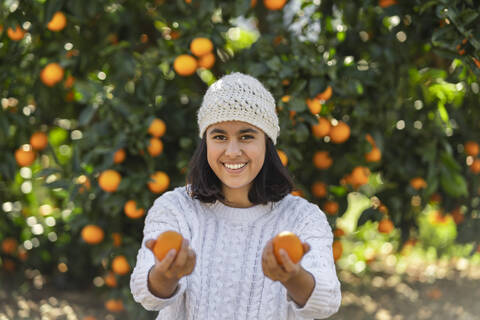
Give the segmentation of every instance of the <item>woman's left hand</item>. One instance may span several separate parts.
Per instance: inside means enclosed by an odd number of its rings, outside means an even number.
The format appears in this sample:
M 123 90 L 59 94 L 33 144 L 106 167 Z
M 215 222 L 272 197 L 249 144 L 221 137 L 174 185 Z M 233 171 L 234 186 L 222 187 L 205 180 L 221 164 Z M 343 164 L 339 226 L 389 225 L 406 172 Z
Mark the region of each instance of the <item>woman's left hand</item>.
M 299 274 L 302 268 L 299 262 L 295 264 L 288 255 L 284 249 L 280 249 L 280 256 L 282 260 L 283 265 L 278 263 L 274 254 L 273 245 L 273 239 L 269 240 L 264 248 L 262 255 L 262 267 L 264 275 L 274 281 L 279 281 L 284 283 L 293 278 L 298 274 Z M 310 249 L 310 245 L 307 243 L 302 243 L 304 251 L 304 256 Z

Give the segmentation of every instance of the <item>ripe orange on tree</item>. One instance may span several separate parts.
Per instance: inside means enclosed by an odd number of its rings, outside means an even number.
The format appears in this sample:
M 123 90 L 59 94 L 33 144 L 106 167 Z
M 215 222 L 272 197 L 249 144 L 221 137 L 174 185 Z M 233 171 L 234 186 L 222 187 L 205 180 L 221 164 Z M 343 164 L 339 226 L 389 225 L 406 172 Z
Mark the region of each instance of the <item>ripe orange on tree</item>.
M 96 225 L 91 224 L 83 227 L 81 232 L 81 236 L 84 241 L 89 244 L 93 245 L 98 244 L 102 242 L 104 238 L 104 232 L 102 228 Z
M 11 40 L 16 41 L 20 41 L 24 36 L 26 32 L 21 27 L 17 25 L 15 29 L 15 30 L 9 27 L 7 30 L 7 35 Z
M 163 152 L 163 144 L 161 140 L 157 138 L 151 138 L 149 142 L 149 144 L 147 148 L 148 153 L 153 157 L 155 157 L 159 155 Z
M 381 233 L 387 234 L 391 233 L 394 229 L 394 225 L 392 221 L 387 217 L 385 217 L 379 222 L 378 227 L 378 231 Z
M 288 157 L 284 151 L 282 150 L 277 149 L 277 153 L 281 161 L 284 166 L 287 166 L 288 162 Z
M 339 238 L 345 235 L 345 231 L 342 229 L 337 227 L 334 231 L 333 233 L 335 238 L 336 237 Z
M 312 125 L 312 134 L 315 136 L 313 137 L 322 138 L 326 136 L 329 135 L 331 127 L 330 121 L 326 118 L 324 117 L 319 117 L 318 120 L 318 124 Z
M 352 171 L 346 178 L 346 182 L 351 185 L 355 188 L 357 188 L 368 183 L 370 172 L 370 171 L 367 167 L 361 166 L 356 166 Z
M 466 141 L 464 145 L 464 150 L 467 155 L 475 157 L 476 156 L 479 154 L 480 150 L 479 144 L 473 141 Z
M 342 121 L 338 121 L 337 125 L 335 125 L 331 127 L 329 135 L 333 143 L 337 143 L 338 144 L 343 143 L 349 139 L 351 131 L 349 125 Z
M 322 109 L 322 105 L 318 99 L 306 99 L 306 103 L 311 113 L 315 115 L 319 113 L 320 113 L 321 109 Z
M 120 247 L 122 243 L 122 238 L 121 234 L 117 232 L 113 232 L 112 234 L 113 244 L 115 247 Z
M 66 17 L 64 13 L 60 11 L 56 11 L 58 12 L 55 12 L 52 18 L 47 25 L 47 27 L 49 30 L 57 32 L 63 30 L 66 25 L 67 21 Z
M 270 10 L 281 10 L 284 6 L 286 4 L 287 0 L 264 0 L 263 2 L 265 7 Z
M 145 209 L 141 208 L 137 208 L 137 204 L 136 201 L 132 200 L 130 200 L 126 202 L 124 206 L 124 211 L 127 216 L 132 219 L 137 219 L 141 217 L 145 214 Z
M 451 213 L 451 215 L 454 221 L 457 225 L 462 223 L 464 221 L 465 217 L 463 213 L 462 212 L 460 207 L 456 207 Z
M 34 132 L 30 138 L 30 144 L 34 150 L 43 150 L 48 144 L 48 139 L 46 134 L 42 132 Z
M 125 256 L 121 255 L 117 255 L 112 261 L 112 268 L 113 272 L 119 275 L 125 275 L 130 272 L 130 266 Z
M 379 148 L 375 146 L 373 146 L 370 152 L 366 153 L 365 156 L 365 160 L 368 162 L 377 162 L 381 160 L 381 152 Z
M 216 59 L 214 54 L 212 53 L 207 53 L 199 58 L 198 61 L 198 66 L 202 68 L 209 69 L 213 67 L 215 63 Z
M 195 72 L 197 68 L 197 62 L 195 58 L 187 54 L 182 54 L 175 58 L 174 62 L 173 67 L 176 73 L 181 76 L 189 76 L 195 73 Z
M 324 183 L 320 181 L 317 181 L 312 184 L 311 189 L 312 194 L 314 197 L 321 198 L 325 197 L 327 194 L 327 185 Z
M 475 174 L 479 174 L 480 172 L 480 158 L 476 158 L 472 163 L 470 166 L 470 171 Z
M 322 92 L 318 94 L 317 93 L 316 99 L 320 100 L 321 101 L 326 101 L 330 99 L 332 95 L 332 88 L 331 86 L 327 86 L 327 88 Z
M 410 180 L 410 185 L 416 190 L 418 190 L 422 188 L 426 188 L 427 187 L 427 183 L 426 182 L 423 178 L 419 177 L 415 177 Z
M 298 189 L 297 190 L 293 190 L 291 193 L 291 195 L 300 197 L 304 197 L 304 192 L 302 190 Z
M 329 156 L 329 152 L 327 151 L 316 151 L 313 158 L 313 162 L 315 167 L 319 169 L 328 169 L 333 163 L 333 159 Z
M 126 157 L 126 153 L 124 149 L 122 148 L 116 151 L 113 156 L 113 162 L 116 164 L 122 163 L 125 159 Z
M 301 241 L 296 234 L 289 231 L 282 231 L 275 236 L 272 241 L 274 254 L 278 263 L 283 266 L 283 264 L 280 253 L 280 249 L 284 249 L 288 255 L 292 262 L 297 263 L 300 261 L 304 254 L 303 246 Z
M 29 166 L 33 163 L 36 157 L 35 153 L 32 149 L 30 145 L 25 145 L 20 148 L 16 150 L 14 154 L 17 164 L 22 167 Z
M 154 181 L 149 181 L 147 184 L 150 191 L 157 194 L 160 193 L 164 192 L 168 187 L 170 182 L 170 178 L 169 177 L 165 172 L 161 171 L 158 171 L 154 173 L 149 177 Z
M 334 261 L 336 261 L 341 258 L 341 257 L 343 253 L 343 247 L 342 243 L 338 240 L 334 240 L 332 244 L 332 249 Z
M 213 50 L 213 44 L 211 40 L 207 38 L 203 37 L 198 37 L 194 39 L 193 39 L 191 43 L 190 44 L 190 50 L 195 56 L 200 57 L 201 57 L 209 53 Z
M 2 252 L 4 252 L 6 254 L 10 254 L 10 255 L 14 254 L 17 250 L 18 244 L 17 240 L 11 237 L 8 237 L 4 239 L 1 244 Z
M 165 134 L 166 130 L 166 126 L 165 122 L 162 119 L 156 118 L 154 119 L 153 119 L 149 126 L 148 131 L 149 134 L 155 137 L 159 138 L 163 136 Z
M 112 192 L 116 191 L 122 179 L 121 175 L 116 171 L 111 169 L 102 172 L 99 177 L 98 181 L 100 188 L 107 192 Z
M 120 312 L 124 310 L 124 305 L 122 300 L 118 299 L 110 299 L 105 302 L 105 307 L 108 311 L 113 312 Z
M 113 272 L 109 271 L 104 277 L 105 284 L 109 287 L 117 287 L 118 283 L 115 275 Z
M 179 233 L 173 230 L 169 230 L 160 234 L 155 241 L 153 248 L 153 252 L 159 261 L 163 260 L 168 253 L 171 249 L 175 249 L 177 254 L 179 252 L 183 241 L 183 236 Z
M 322 208 L 327 214 L 332 215 L 336 215 L 338 212 L 339 208 L 339 204 L 335 201 L 331 200 L 327 200 L 323 205 Z
M 383 8 L 386 8 L 396 4 L 398 2 L 395 0 L 379 0 L 379 6 Z
M 46 85 L 51 87 L 53 86 L 62 80 L 64 75 L 64 69 L 57 63 L 53 62 L 46 65 L 42 70 L 40 74 L 41 81 Z

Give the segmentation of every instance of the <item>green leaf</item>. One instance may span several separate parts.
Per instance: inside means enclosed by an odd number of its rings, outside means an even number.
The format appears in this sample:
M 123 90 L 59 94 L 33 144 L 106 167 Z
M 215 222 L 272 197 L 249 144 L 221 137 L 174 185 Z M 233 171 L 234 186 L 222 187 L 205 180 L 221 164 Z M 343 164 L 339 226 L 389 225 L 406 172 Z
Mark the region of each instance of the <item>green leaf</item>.
M 295 135 L 295 140 L 297 143 L 301 143 L 305 142 L 308 138 L 310 134 L 309 129 L 304 123 L 301 123 L 297 125 L 296 130 L 297 128 Z
M 90 105 L 83 109 L 79 116 L 78 121 L 78 125 L 81 126 L 86 126 L 91 120 L 95 114 L 97 109 Z
M 298 112 L 302 112 L 306 110 L 307 108 L 307 106 L 304 100 L 294 97 L 290 99 L 289 104 L 290 108 L 288 109 Z

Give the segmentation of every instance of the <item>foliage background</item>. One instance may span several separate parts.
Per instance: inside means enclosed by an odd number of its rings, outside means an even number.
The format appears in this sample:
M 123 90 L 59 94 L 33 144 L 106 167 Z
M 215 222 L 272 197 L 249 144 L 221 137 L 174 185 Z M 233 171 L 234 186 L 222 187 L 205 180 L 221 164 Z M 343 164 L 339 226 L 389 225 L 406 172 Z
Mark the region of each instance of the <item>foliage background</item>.
M 468 244 L 465 256 L 472 256 L 478 243 L 480 178 L 470 167 L 478 156 L 467 156 L 464 151 L 465 141 L 480 141 L 479 77 L 480 73 L 480 29 L 478 5 L 468 0 L 399 1 L 391 5 L 371 0 L 353 1 L 289 1 L 281 11 L 267 10 L 261 0 L 253 7 L 250 1 L 188 1 L 52 0 L 19 1 L 7 0 L 0 5 L 0 20 L 3 27 L 0 36 L 0 148 L 0 239 L 16 238 L 20 250 L 13 254 L 2 253 L 0 259 L 5 275 L 21 282 L 28 270 L 38 270 L 60 286 L 88 286 L 93 283 L 109 297 L 122 297 L 129 312 L 136 313 L 141 309 L 131 299 L 127 275 L 117 276 L 118 287 L 108 288 L 101 282 L 115 256 L 124 255 L 133 267 L 142 235 L 143 219 L 130 219 L 123 212 L 125 201 L 132 199 L 147 210 L 159 195 L 150 192 L 146 186 L 152 173 L 161 170 L 170 176 L 170 189 L 184 184 L 189 159 L 197 143 L 196 111 L 209 84 L 226 73 L 241 71 L 259 78 L 277 99 L 281 127 L 278 148 L 288 155 L 288 168 L 294 175 L 300 194 L 322 207 L 327 199 L 339 203 L 339 213 L 328 217 L 333 229 L 343 216 L 346 232 L 363 237 L 354 231 L 367 221 L 378 221 L 387 215 L 394 223 L 399 248 L 409 238 L 432 239 L 431 232 L 417 230 L 432 209 L 447 215 L 457 209 L 463 218 L 463 223 L 450 225 L 448 233 L 458 243 Z M 312 127 L 319 117 L 310 112 L 306 102 L 325 90 L 329 85 L 333 90 L 332 98 L 322 102 L 320 116 L 347 123 L 351 131 L 349 139 L 340 145 L 312 135 Z M 174 59 L 181 54 L 190 54 L 190 42 L 197 37 L 207 37 L 213 42 L 216 61 L 212 69 L 199 69 L 193 76 L 179 76 L 173 69 Z M 13 153 L 37 131 L 46 132 L 49 143 L 31 166 L 20 168 Z M 162 140 L 165 149 L 159 157 L 151 157 L 146 150 L 150 137 L 147 131 L 153 118 L 163 119 L 168 129 Z M 71 88 L 63 82 L 49 88 L 40 80 L 40 72 L 50 62 L 58 62 L 65 71 L 64 80 L 71 76 L 76 80 Z M 107 193 L 98 186 L 98 175 L 107 168 L 121 172 L 122 180 L 117 192 Z M 86 224 L 96 224 L 106 232 L 102 243 L 91 246 L 82 241 L 80 233 Z M 343 180 L 356 166 L 367 167 L 371 173 L 367 184 L 354 188 Z M 355 190 L 370 201 L 352 218 L 346 216 L 349 195 Z M 314 153 L 320 150 L 329 151 L 334 163 L 328 170 L 318 170 L 313 162 Z M 56 33 L 45 28 L 56 11 L 65 12 L 67 27 Z M 382 153 L 380 162 L 366 162 L 364 155 L 373 148 L 364 137 L 369 133 Z M 328 196 L 319 199 L 312 194 L 311 187 L 316 180 L 328 184 Z M 21 41 L 12 41 L 5 30 L 20 24 L 27 32 Z M 120 148 L 126 149 L 127 159 L 121 164 L 113 163 L 113 154 Z M 413 177 L 423 177 L 427 187 L 416 190 L 409 184 Z M 122 245 L 114 245 L 113 233 L 121 233 Z M 441 252 L 446 243 L 426 241 Z M 439 219 L 429 223 L 445 228 L 445 220 Z M 92 186 L 80 192 L 86 177 Z M 15 263 L 13 275 L 4 266 Z M 26 257 L 18 254 L 26 249 Z

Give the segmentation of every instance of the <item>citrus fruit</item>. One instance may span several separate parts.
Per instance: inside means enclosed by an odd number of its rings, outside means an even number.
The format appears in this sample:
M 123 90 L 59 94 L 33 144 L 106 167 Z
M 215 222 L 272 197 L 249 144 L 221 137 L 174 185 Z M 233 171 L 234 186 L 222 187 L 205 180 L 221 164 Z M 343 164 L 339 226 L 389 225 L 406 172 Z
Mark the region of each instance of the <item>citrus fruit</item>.
M 317 181 L 312 184 L 311 189 L 312 194 L 314 197 L 321 198 L 325 197 L 327 194 L 327 186 L 325 183 L 318 181 Z
M 166 126 L 165 122 L 162 119 L 156 118 L 152 120 L 148 129 L 148 133 L 153 136 L 158 138 L 163 136 L 165 134 L 166 130 Z
M 162 261 L 171 249 L 175 249 L 177 254 L 180 251 L 183 239 L 183 236 L 179 233 L 173 230 L 169 230 L 160 234 L 157 238 L 153 247 L 153 252 L 159 261 Z
M 308 99 L 307 98 L 306 103 L 311 113 L 315 115 L 321 112 L 322 106 L 319 100 L 317 99 Z
M 104 278 L 105 284 L 109 287 L 117 287 L 118 284 L 117 281 L 116 277 L 114 273 L 110 271 L 110 272 L 107 273 Z
M 16 160 L 17 164 L 22 167 L 29 166 L 33 163 L 36 157 L 35 153 L 32 149 L 30 145 L 26 145 L 16 150 L 14 155 Z
M 104 233 L 103 229 L 96 225 L 89 224 L 91 225 L 88 225 L 84 226 L 81 232 L 81 236 L 82 238 L 86 243 L 94 245 L 102 242 L 104 238 Z
M 379 148 L 375 146 L 373 147 L 372 147 L 371 151 L 365 154 L 365 160 L 368 162 L 377 162 L 381 160 L 381 152 Z
M 98 181 L 100 188 L 107 192 L 112 192 L 116 191 L 122 179 L 121 175 L 116 171 L 114 170 L 110 169 L 102 172 L 99 177 Z
M 60 11 L 56 11 L 58 12 L 55 12 L 52 18 L 47 25 L 47 28 L 52 31 L 56 31 L 54 32 L 60 31 L 65 27 L 67 22 L 66 17 L 64 13 Z
M 330 131 L 331 126 L 330 122 L 327 118 L 323 117 L 319 117 L 318 120 L 318 124 L 312 126 L 312 133 L 315 137 L 320 138 L 322 138 L 328 135 Z
M 16 252 L 18 245 L 18 244 L 17 240 L 11 237 L 8 237 L 4 239 L 1 244 L 2 252 L 4 252 L 6 254 L 10 254 L 10 255 Z
M 332 95 L 332 87 L 330 86 L 328 86 L 325 90 L 317 95 L 316 98 L 317 99 L 321 101 L 326 101 L 330 99 Z
M 277 150 L 277 153 L 283 165 L 283 166 L 287 166 L 288 162 L 288 157 L 285 152 L 281 150 Z
M 121 163 L 125 160 L 126 156 L 126 153 L 124 149 L 122 148 L 123 149 L 119 149 L 114 153 L 113 158 L 114 163 L 117 164 Z
M 335 215 L 338 213 L 339 207 L 338 203 L 337 202 L 332 200 L 329 200 L 325 202 L 322 207 L 325 212 L 330 215 Z
M 34 132 L 30 138 L 30 144 L 34 150 L 44 150 L 48 143 L 48 139 L 46 134 L 42 132 Z
M 46 85 L 51 87 L 61 81 L 64 75 L 64 71 L 62 67 L 57 63 L 48 63 L 42 70 L 40 74 L 41 81 Z
M 202 37 L 198 37 L 194 39 L 193 39 L 190 45 L 190 49 L 193 54 L 198 57 L 201 57 L 209 53 L 213 50 L 213 44 L 211 40 L 207 38 Z
M 130 200 L 126 202 L 124 206 L 124 211 L 127 216 L 132 219 L 137 219 L 141 217 L 145 214 L 145 209 L 141 208 L 137 208 L 137 205 L 135 201 L 134 200 Z
M 174 62 L 173 67 L 176 73 L 182 76 L 189 76 L 195 73 L 195 72 L 197 68 L 197 62 L 194 57 L 191 56 L 186 54 L 184 54 L 175 58 Z
M 105 302 L 105 307 L 108 311 L 113 312 L 120 312 L 124 310 L 124 305 L 122 300 L 118 299 L 110 299 Z
M 170 182 L 170 178 L 169 177 L 165 172 L 161 171 L 158 171 L 153 174 L 149 177 L 154 181 L 149 181 L 147 184 L 150 191 L 157 194 L 160 193 L 164 192 L 168 187 Z
M 392 221 L 388 218 L 385 218 L 381 220 L 378 225 L 378 231 L 381 233 L 388 234 L 392 232 L 394 228 L 394 225 Z
M 119 255 L 115 257 L 112 262 L 112 268 L 113 272 L 119 275 L 124 275 L 130 272 L 130 266 L 125 256 L 121 255 Z
M 338 144 L 343 143 L 349 139 L 351 130 L 349 126 L 345 122 L 339 121 L 337 125 L 331 127 L 330 130 L 329 136 L 330 136 L 332 142 Z
M 327 169 L 332 165 L 333 161 L 331 157 L 329 156 L 329 152 L 327 151 L 318 151 L 314 153 L 313 162 L 316 168 L 321 169 Z
M 473 141 L 467 141 L 464 145 L 464 149 L 466 154 L 474 157 L 478 155 L 480 151 L 480 147 L 479 147 L 478 143 L 477 143 Z
M 289 231 L 282 231 L 276 235 L 273 239 L 273 246 L 274 254 L 278 263 L 283 266 L 283 264 L 280 253 L 280 249 L 284 249 L 293 263 L 298 263 L 301 259 L 304 253 L 302 242 L 300 240 L 297 235 Z
M 19 26 L 17 25 L 15 29 L 9 28 L 7 30 L 7 35 L 11 40 L 16 41 L 22 40 L 25 34 L 25 30 L 24 30 Z
M 264 0 L 263 2 L 265 7 L 270 10 L 281 10 L 284 6 L 287 0 Z
M 147 148 L 149 154 L 153 157 L 155 157 L 159 155 L 163 152 L 163 144 L 161 140 L 157 138 L 151 138 L 149 142 L 149 144 Z
M 212 53 L 207 53 L 199 58 L 198 62 L 198 66 L 202 68 L 209 69 L 213 67 L 215 63 L 216 59 L 214 54 Z
M 334 261 L 337 261 L 342 255 L 343 251 L 343 247 L 342 243 L 338 240 L 334 240 L 332 244 L 332 249 Z
M 416 190 L 418 190 L 422 188 L 426 188 L 427 187 L 427 183 L 426 182 L 423 178 L 419 177 L 415 177 L 410 180 L 410 185 Z

